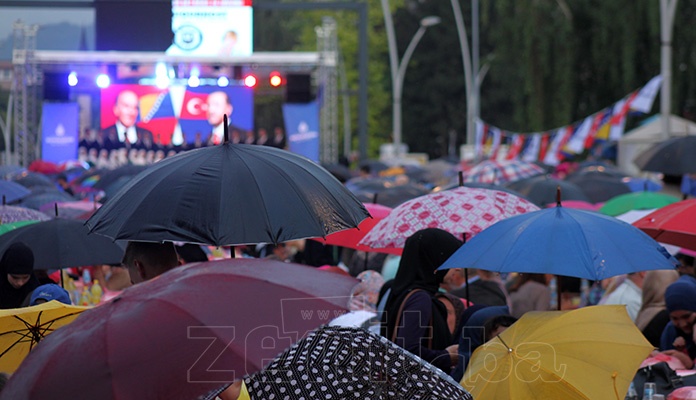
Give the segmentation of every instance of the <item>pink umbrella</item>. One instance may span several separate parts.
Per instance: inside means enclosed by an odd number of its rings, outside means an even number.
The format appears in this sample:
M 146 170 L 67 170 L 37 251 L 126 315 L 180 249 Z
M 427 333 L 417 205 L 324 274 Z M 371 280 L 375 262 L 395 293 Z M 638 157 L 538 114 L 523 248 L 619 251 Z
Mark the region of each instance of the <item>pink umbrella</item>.
M 402 248 L 407 238 L 417 231 L 426 228 L 437 228 L 445 230 L 460 238 L 465 233 L 467 239 L 477 234 L 494 223 L 512 216 L 540 209 L 535 204 L 509 193 L 495 190 L 464 187 L 458 187 L 454 189 L 430 194 L 415 198 L 400 205 L 374 227 L 359 243 L 374 248 Z
M 593 204 L 591 203 L 579 200 L 565 200 L 561 202 L 563 207 L 593 211 L 598 211 L 604 203 Z M 556 207 L 558 205 L 555 203 L 551 203 L 546 206 L 546 208 Z

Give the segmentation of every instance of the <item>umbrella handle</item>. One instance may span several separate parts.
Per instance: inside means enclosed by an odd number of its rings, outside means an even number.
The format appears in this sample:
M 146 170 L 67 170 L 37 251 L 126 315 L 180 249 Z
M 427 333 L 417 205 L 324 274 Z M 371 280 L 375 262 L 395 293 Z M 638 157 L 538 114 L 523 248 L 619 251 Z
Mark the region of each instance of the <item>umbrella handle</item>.
M 229 141 L 229 133 L 228 118 L 227 114 L 224 114 L 223 117 L 223 129 L 224 127 L 223 134 L 223 143 L 228 143 Z

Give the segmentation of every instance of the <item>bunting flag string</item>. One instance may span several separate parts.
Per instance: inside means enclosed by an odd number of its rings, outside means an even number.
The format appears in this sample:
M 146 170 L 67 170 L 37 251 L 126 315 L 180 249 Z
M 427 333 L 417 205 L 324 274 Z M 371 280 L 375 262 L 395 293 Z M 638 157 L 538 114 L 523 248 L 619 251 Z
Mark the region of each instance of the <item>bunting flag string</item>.
M 543 132 L 522 133 L 506 131 L 479 119 L 475 123 L 475 154 L 477 159 L 489 158 L 497 159 L 502 143 L 509 146 L 505 159 L 521 158 L 527 161 L 534 161 L 541 160 L 546 164 L 557 165 L 567 156 L 580 154 L 592 147 L 596 141 L 616 141 L 623 135 L 627 116 L 629 112 L 634 111 L 647 114 L 652 108 L 656 96 L 660 89 L 662 79 L 659 74 L 653 78 L 642 88 L 631 93 L 614 104 L 577 122 L 568 125 Z

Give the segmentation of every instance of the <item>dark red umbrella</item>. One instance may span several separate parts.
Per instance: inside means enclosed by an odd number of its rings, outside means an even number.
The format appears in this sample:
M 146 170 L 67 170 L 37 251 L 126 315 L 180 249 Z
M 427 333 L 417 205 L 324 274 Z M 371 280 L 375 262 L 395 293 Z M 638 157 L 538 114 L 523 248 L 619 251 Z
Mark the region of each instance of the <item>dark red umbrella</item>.
M 73 323 L 58 330 L 46 338 L 27 357 L 3 390 L 1 399 L 44 399 L 48 398 L 117 399 L 194 399 L 236 379 L 258 371 L 273 358 L 314 329 L 345 311 L 348 298 L 356 280 L 347 276 L 321 271 L 311 267 L 260 259 L 233 259 L 182 266 L 152 280 L 129 288 L 111 301 L 82 313 Z
M 689 199 L 670 204 L 655 211 L 634 222 L 633 225 L 642 230 L 658 242 L 670 244 L 693 250 L 696 250 L 696 199 Z

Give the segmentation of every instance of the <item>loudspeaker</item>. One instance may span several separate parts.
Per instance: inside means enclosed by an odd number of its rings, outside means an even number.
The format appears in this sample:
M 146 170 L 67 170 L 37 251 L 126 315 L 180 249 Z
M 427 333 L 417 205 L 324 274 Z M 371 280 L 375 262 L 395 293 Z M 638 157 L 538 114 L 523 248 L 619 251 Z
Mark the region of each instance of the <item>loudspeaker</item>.
M 95 0 L 96 50 L 101 51 L 145 51 L 164 52 L 173 42 L 172 22 L 172 0 Z
M 286 103 L 306 103 L 312 101 L 311 84 L 311 74 L 286 74 Z
M 68 72 L 45 72 L 43 78 L 43 87 L 44 91 L 43 96 L 43 100 L 56 101 L 69 101 L 70 89 L 68 82 Z

